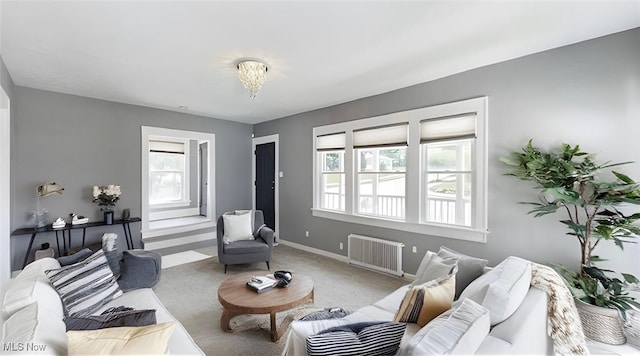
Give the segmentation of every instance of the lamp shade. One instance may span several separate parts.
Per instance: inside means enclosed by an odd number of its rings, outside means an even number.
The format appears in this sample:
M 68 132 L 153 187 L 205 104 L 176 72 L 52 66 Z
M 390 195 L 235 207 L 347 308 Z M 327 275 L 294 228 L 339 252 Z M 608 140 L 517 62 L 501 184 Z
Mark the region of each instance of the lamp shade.
M 37 193 L 39 197 L 45 197 L 56 194 L 61 195 L 63 194 L 64 188 L 54 182 L 50 182 L 39 185 L 37 188 Z

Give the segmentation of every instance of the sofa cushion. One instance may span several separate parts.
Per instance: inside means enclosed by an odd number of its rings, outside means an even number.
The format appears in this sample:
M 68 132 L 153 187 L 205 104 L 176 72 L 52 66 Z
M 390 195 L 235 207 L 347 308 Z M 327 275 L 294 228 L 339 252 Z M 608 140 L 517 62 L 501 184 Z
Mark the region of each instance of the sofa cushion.
M 452 304 L 455 292 L 455 275 L 452 274 L 445 277 L 419 285 L 412 287 L 406 294 L 399 308 L 394 317 L 394 321 L 399 322 L 417 323 L 418 325 L 423 326 L 442 313 L 450 308 Z
M 365 322 L 361 323 L 349 324 L 331 328 L 320 332 L 319 334 L 307 337 L 307 355 L 311 356 L 318 355 L 392 355 L 396 353 L 405 330 L 406 325 L 402 323 L 386 322 Z
M 99 314 L 111 308 L 123 305 L 139 310 L 146 309 L 155 309 L 157 323 L 162 323 L 171 321 L 175 321 L 175 319 L 158 298 L 151 288 L 142 288 L 128 291 L 118 298 L 111 301 L 98 310 L 93 314 Z M 191 337 L 182 324 L 177 323 L 174 331 L 170 338 L 169 345 L 170 352 L 174 354 L 203 354 Z
M 39 303 L 33 303 L 16 312 L 4 322 L 2 344 L 4 348 L 3 351 L 18 351 L 22 354 L 29 353 L 44 355 L 42 354 L 61 355 L 67 354 L 67 342 L 64 325 L 60 313 L 55 313 L 44 307 Z M 38 348 L 31 350 L 26 350 L 27 345 Z M 14 350 L 7 350 L 6 347 L 17 348 Z
M 51 269 L 60 268 L 61 266 L 57 260 L 53 258 L 48 257 L 40 259 L 34 261 L 25 266 L 25 268 L 11 281 L 18 281 L 29 280 L 34 281 L 38 279 L 49 281 L 46 276 L 45 271 Z
M 413 336 L 400 351 L 399 355 L 433 355 L 456 354 L 473 354 L 478 348 L 489 333 L 490 327 L 489 311 L 485 308 L 469 299 L 465 299 L 456 303 L 453 308 L 434 319 Z
M 446 276 L 450 273 L 457 261 L 457 258 L 444 258 L 431 251 L 427 251 L 420 264 L 416 273 L 416 276 L 412 284 L 417 285 Z
M 461 293 L 471 282 L 483 274 L 483 271 L 488 261 L 487 260 L 468 256 L 443 246 L 442 246 L 438 252 L 438 256 L 445 259 L 456 259 L 458 270 L 456 276 L 456 289 L 455 300 L 459 299 Z
M 169 339 L 175 328 L 175 321 L 153 325 L 138 327 L 121 327 L 79 331 L 73 330 L 67 332 L 69 355 L 83 355 L 98 354 L 102 355 L 111 354 L 162 354 L 166 353 Z
M 63 311 L 62 304 L 59 296 L 49 282 L 44 279 L 24 279 L 20 280 L 12 280 L 5 294 L 3 304 L 3 312 L 6 317 L 33 303 L 39 303 L 45 308 L 56 314 L 62 321 Z
M 223 214 L 223 221 L 224 227 L 223 242 L 226 244 L 236 241 L 245 240 L 252 240 L 254 239 L 252 223 L 252 214 L 248 213 L 236 215 L 237 214 Z
M 65 315 L 69 316 L 86 315 L 90 314 L 113 299 L 122 295 L 123 293 L 119 287 L 109 265 L 102 249 L 99 249 L 96 253 L 84 260 L 75 264 L 56 269 L 46 271 L 48 278 L 60 296 L 65 310 Z
M 531 274 L 531 263 L 528 261 L 511 255 L 497 266 L 475 280 L 465 289 L 459 299 L 469 298 L 482 305 L 490 311 L 491 323 L 492 326 L 500 323 L 512 315 L 521 304 L 530 288 Z
M 223 246 L 225 254 L 243 254 L 258 253 L 263 252 L 269 249 L 269 246 L 263 242 L 259 241 L 251 240 L 240 240 Z
M 108 310 L 99 315 L 92 315 L 73 317 L 66 317 L 64 320 L 66 326 L 66 330 L 93 330 L 111 327 L 136 326 L 144 326 L 156 324 L 156 319 L 155 310 L 151 309 L 146 309 L 144 310 L 132 310 L 114 311 Z

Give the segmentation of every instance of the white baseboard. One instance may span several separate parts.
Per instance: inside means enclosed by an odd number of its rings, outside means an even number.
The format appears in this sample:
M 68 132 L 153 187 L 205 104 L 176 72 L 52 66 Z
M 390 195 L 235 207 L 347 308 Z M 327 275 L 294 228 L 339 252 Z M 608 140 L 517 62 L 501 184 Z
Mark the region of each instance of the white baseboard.
M 292 242 L 280 239 L 278 243 L 288 246 L 301 250 L 338 260 L 342 262 L 348 263 L 348 257 L 319 249 Z

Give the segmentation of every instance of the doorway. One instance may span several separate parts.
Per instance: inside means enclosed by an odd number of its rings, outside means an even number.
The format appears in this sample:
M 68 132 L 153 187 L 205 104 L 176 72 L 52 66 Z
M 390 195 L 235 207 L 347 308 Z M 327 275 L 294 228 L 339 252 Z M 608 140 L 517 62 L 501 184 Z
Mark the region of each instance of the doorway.
M 254 185 L 253 194 L 253 208 L 256 210 L 262 210 L 264 215 L 265 224 L 273 230 L 274 230 L 275 242 L 278 241 L 279 224 L 278 183 L 279 174 L 278 171 L 278 135 L 272 135 L 253 139 L 253 149 L 252 164 Z

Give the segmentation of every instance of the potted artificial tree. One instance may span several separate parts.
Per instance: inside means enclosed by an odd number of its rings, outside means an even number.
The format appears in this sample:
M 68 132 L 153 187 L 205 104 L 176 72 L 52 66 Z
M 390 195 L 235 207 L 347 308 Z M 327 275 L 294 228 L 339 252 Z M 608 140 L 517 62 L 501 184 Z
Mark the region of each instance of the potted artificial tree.
M 517 178 L 533 182 L 539 193 L 539 202 L 526 202 L 534 207 L 529 213 L 537 217 L 562 211 L 568 218 L 560 221 L 569 229 L 568 235 L 579 240 L 581 263 L 578 272 L 562 266 L 556 266 L 574 295 L 586 336 L 596 340 L 613 344 L 620 344 L 625 342 L 621 318 L 625 319 L 625 311 L 640 306 L 625 290 L 626 284 L 639 282 L 633 275 L 621 273 L 621 280 L 614 271 L 597 268 L 593 263 L 603 260 L 592 253 L 602 240 L 612 241 L 623 250 L 624 243 L 640 234 L 640 226 L 636 224 L 640 217 L 640 213 L 625 214 L 619 208 L 628 204 L 640 205 L 640 185 L 624 174 L 614 171 L 610 172 L 616 179 L 609 181 L 598 180 L 602 170 L 630 163 L 626 162 L 612 164 L 608 162 L 600 163 L 594 161 L 594 155 L 581 151 L 579 146 L 562 145 L 559 151 L 544 151 L 537 147 L 530 140 L 521 152 L 514 152 L 500 160 L 511 168 L 508 174 Z

